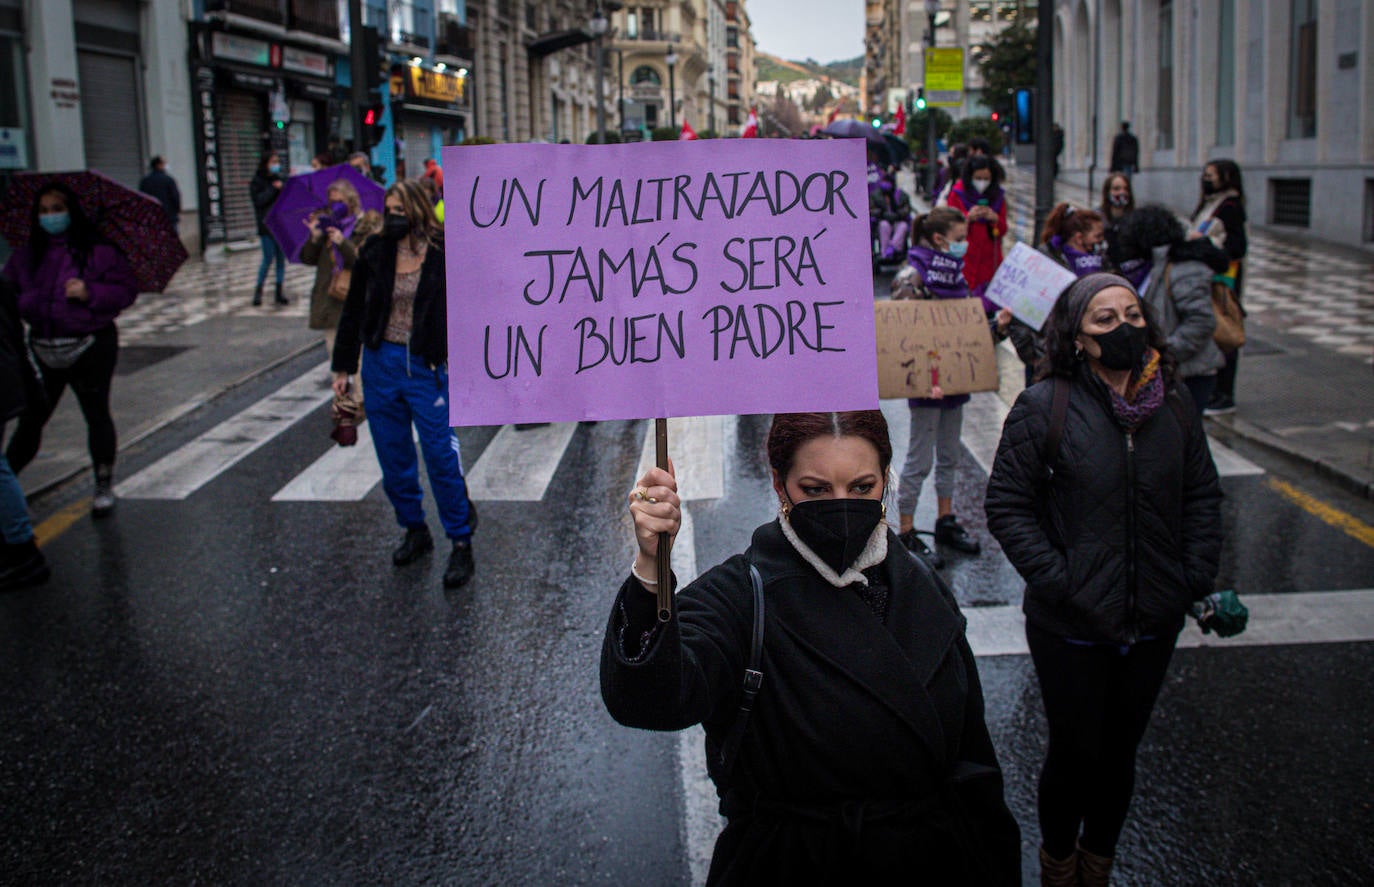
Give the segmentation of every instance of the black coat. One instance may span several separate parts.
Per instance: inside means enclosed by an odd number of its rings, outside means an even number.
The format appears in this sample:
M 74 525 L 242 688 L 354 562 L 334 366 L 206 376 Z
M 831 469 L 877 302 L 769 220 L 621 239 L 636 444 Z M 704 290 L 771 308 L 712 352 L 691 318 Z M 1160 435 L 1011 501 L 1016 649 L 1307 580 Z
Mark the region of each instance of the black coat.
M 1111 151 L 1110 172 L 1122 172 L 1128 164 L 1133 168 L 1138 168 L 1139 142 L 1133 134 L 1122 132 L 1115 136 Z
M 391 311 L 398 243 L 380 236 L 369 239 L 360 249 L 352 273 L 349 292 L 339 321 L 332 363 L 333 371 L 353 374 L 358 371 L 360 347 L 377 348 L 382 344 Z M 410 352 L 422 358 L 431 367 L 441 367 L 447 363 L 446 285 L 443 245 L 441 241 L 429 245 L 421 269 L 414 305 L 410 346 Z
M 630 662 L 620 629 L 633 637 L 654 624 L 653 599 L 632 578 L 622 587 L 608 627 L 601 660 L 602 696 L 613 718 L 628 726 L 670 731 L 704 723 L 708 759 L 729 822 L 716 845 L 708 884 L 853 883 L 1020 884 L 1019 830 L 1003 802 L 1001 774 L 985 723 L 981 689 L 960 613 L 943 581 L 910 554 L 889 531 L 886 574 L 891 596 L 884 624 L 851 588 L 832 588 L 796 553 L 775 521 L 756 530 L 749 550 L 712 569 L 675 596 L 676 618 L 658 629 L 643 657 Z M 731 779 L 719 772 L 715 759 L 736 715 L 750 642 L 753 606 L 747 563 L 752 559 L 765 579 L 766 619 L 761 688 Z
M 153 197 L 159 201 L 174 224 L 178 221 L 181 210 L 181 196 L 175 180 L 164 170 L 159 169 L 151 172 L 142 179 L 139 184 L 139 190 Z
M 0 276 L 0 426 L 27 411 L 36 410 L 46 399 L 36 366 L 29 356 L 19 315 L 15 290 L 9 281 Z
M 264 171 L 258 171 L 250 182 L 250 195 L 253 203 L 257 227 L 259 235 L 270 235 L 270 231 L 266 227 L 264 223 L 265 216 L 279 195 L 280 191 L 274 183 L 283 180 L 281 176 L 270 174 Z
M 1084 364 L 1074 379 L 1058 455 L 1047 481 L 1044 453 L 1053 393 L 1053 381 L 1041 381 L 1022 392 L 1008 415 L 989 480 L 985 501 L 988 527 L 1027 584 L 1023 608 L 1030 625 L 1076 640 L 1125 644 L 1142 638 L 1176 635 L 1192 603 L 1213 591 L 1222 541 L 1219 483 L 1203 428 L 1190 401 L 1164 404 L 1129 436 L 1113 416 L 1107 389 Z M 1173 387 L 1167 398 L 1187 398 L 1187 393 Z

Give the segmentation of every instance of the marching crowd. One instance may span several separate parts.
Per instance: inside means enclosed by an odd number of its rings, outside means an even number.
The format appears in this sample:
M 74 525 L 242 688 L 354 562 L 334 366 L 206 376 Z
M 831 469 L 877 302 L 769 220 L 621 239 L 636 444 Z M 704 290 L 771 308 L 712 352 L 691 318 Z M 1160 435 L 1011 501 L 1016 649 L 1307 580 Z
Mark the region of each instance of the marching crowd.
M 602 694 L 611 713 L 626 725 L 671 730 L 702 722 L 727 824 L 717 843 L 709 882 L 736 885 L 853 877 L 868 884 L 924 876 L 932 883 L 1019 884 L 1021 833 L 1003 798 L 1002 775 L 986 724 L 977 668 L 939 554 L 913 525 L 925 478 L 935 473 L 935 546 L 976 555 L 980 544 L 960 522 L 953 502 L 965 396 L 936 387 L 910 403 L 910 442 L 899 473 L 897 532 L 888 530 L 884 502 L 895 473 L 887 424 L 880 411 L 777 415 L 766 443 L 779 517 L 756 530 L 747 549 L 678 591 L 671 620 L 661 621 L 654 602 L 657 546 L 680 529 L 681 513 L 673 471 L 651 468 L 629 496 L 636 557 L 616 596 L 602 650 Z M 1051 734 L 1038 791 L 1041 879 L 1046 885 L 1106 885 L 1133 791 L 1135 757 L 1186 615 L 1219 632 L 1239 631 L 1244 617 L 1213 590 L 1221 550 L 1220 489 L 1200 419 L 1205 409 L 1232 409 L 1238 346 L 1218 332 L 1218 291 L 1239 303 L 1246 247 L 1244 197 L 1239 168 L 1225 159 L 1205 165 L 1196 209 L 1187 225 L 1161 205 L 1136 206 L 1129 167 L 1107 177 L 1099 208 L 1059 204 L 1047 218 L 1036 247 L 1076 277 L 1038 331 L 984 297 L 1002 260 L 1008 213 L 1003 170 L 985 142 L 958 147 L 931 211 L 918 215 L 885 170 L 869 179 L 876 260 L 900 263 L 893 298 L 982 299 L 994 337 L 1012 339 L 1029 384 L 1010 411 L 986 489 L 987 526 L 1025 582 L 1026 632 Z M 272 266 L 280 304 L 286 260 L 316 267 L 308 318 L 330 351 L 337 440 L 347 445 L 365 407 L 388 498 L 404 535 L 392 561 L 405 566 L 432 549 L 412 433 L 417 434 L 450 552 L 443 584 L 456 589 L 471 580 L 477 515 L 468 497 L 457 439 L 449 425 L 441 169 L 383 188 L 372 181 L 365 156 L 288 178 L 277 154 L 267 153 L 251 185 L 263 252 L 252 303 L 260 305 Z M 16 476 L 37 454 L 44 425 L 65 389 L 71 386 L 88 424 L 96 517 L 112 513 L 116 438 L 109 395 L 118 352 L 117 317 L 141 291 L 128 256 L 93 223 L 73 189 L 54 181 L 33 195 L 26 237 L 0 275 L 0 438 L 17 421 L 0 461 L 0 524 L 5 546 L 0 588 L 25 588 L 48 579 Z M 149 185 L 168 204 L 175 197 L 156 161 Z

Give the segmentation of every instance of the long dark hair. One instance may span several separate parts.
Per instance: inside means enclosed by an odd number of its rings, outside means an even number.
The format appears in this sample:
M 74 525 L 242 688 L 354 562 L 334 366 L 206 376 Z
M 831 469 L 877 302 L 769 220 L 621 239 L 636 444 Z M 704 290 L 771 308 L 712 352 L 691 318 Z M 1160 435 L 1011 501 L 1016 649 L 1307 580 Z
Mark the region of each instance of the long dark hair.
M 1072 378 L 1078 373 L 1083 361 L 1076 346 L 1075 340 L 1080 331 L 1082 319 L 1093 296 L 1109 286 L 1122 286 L 1134 294 L 1145 318 L 1149 345 L 1161 354 L 1161 367 L 1167 380 L 1172 378 L 1174 365 L 1154 313 L 1128 280 L 1115 274 L 1097 273 L 1078 279 L 1058 298 L 1045 324 L 1045 340 L 1044 353 L 1036 368 L 1036 381 L 1052 377 Z
M 1001 166 L 991 158 L 985 155 L 976 155 L 969 158 L 964 164 L 961 180 L 966 194 L 970 199 L 986 198 L 990 200 L 999 193 L 1003 177 Z M 992 183 L 986 191 L 979 195 L 973 184 L 973 173 L 984 169 L 989 170 L 992 177 Z
M 766 450 L 769 464 L 780 480 L 785 482 L 795 462 L 797 452 L 806 442 L 819 437 L 834 437 L 855 436 L 866 440 L 874 446 L 879 454 L 881 471 L 885 478 L 892 459 L 892 449 L 886 419 L 880 410 L 836 412 L 788 413 L 775 415 L 767 437 Z
M 66 244 L 75 258 L 79 269 L 84 270 L 91 251 L 99 243 L 103 242 L 95 225 L 85 213 L 75 192 L 68 186 L 59 182 L 50 182 L 42 187 L 35 196 L 31 209 L 30 222 L 29 255 L 31 270 L 36 270 L 42 262 L 51 244 L 51 237 L 39 223 L 39 208 L 42 196 L 55 193 L 63 196 L 70 218 L 70 224 L 65 234 Z
M 275 156 L 280 160 L 280 154 L 276 151 L 269 150 L 263 153 L 260 157 L 257 173 L 264 176 L 271 175 L 268 169 L 270 159 Z
M 1209 166 L 1215 168 L 1221 181 L 1219 191 L 1232 190 L 1236 192 L 1236 199 L 1243 208 L 1245 201 L 1241 171 L 1237 163 L 1229 159 L 1214 159 L 1204 164 L 1204 169 Z M 1202 193 L 1192 215 L 1195 217 L 1207 201 L 1209 195 Z
M 1102 188 L 1101 213 L 1104 219 L 1109 218 L 1112 210 L 1120 210 L 1124 213 L 1129 213 L 1135 209 L 1135 199 L 1130 177 L 1121 172 L 1109 173 L 1104 180 Z M 1115 207 L 1111 204 L 1110 197 L 1113 184 L 1118 178 L 1125 181 L 1130 199 L 1125 207 Z

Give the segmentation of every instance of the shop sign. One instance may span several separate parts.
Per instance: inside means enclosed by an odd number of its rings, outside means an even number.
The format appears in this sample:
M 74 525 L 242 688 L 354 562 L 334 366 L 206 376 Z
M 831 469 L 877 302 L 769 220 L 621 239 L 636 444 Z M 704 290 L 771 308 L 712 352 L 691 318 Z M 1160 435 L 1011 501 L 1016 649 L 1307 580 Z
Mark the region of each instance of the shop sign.
M 656 99 L 661 99 L 663 95 L 663 88 L 659 85 L 652 85 L 637 84 L 631 86 L 631 95 L 635 100 Z
M 80 93 L 78 84 L 76 80 L 64 78 L 52 78 L 50 95 L 56 108 L 72 109 L 77 107 L 80 101 Z
M 253 74 L 237 71 L 229 71 L 230 82 L 235 86 L 248 89 L 272 91 L 278 87 L 278 80 L 272 76 Z
M 203 170 L 201 178 L 201 210 L 204 240 L 209 241 L 215 233 L 220 240 L 224 240 L 223 185 L 218 141 L 217 122 L 215 104 L 215 74 L 211 68 L 201 67 L 196 71 L 195 84 L 195 111 L 196 117 L 195 132 L 199 146 Z
M 281 67 L 285 70 L 326 78 L 333 77 L 332 66 L 328 56 L 320 53 L 311 52 L 287 46 L 282 46 Z
M 0 169 L 23 169 L 28 166 L 26 150 L 25 131 L 20 128 L 6 128 L 0 127 Z
M 211 53 L 217 58 L 242 62 L 266 67 L 272 65 L 272 46 L 268 42 L 239 36 L 217 31 L 212 34 Z
M 465 78 L 412 65 L 409 69 L 410 97 L 446 104 L 462 103 L 464 99 Z

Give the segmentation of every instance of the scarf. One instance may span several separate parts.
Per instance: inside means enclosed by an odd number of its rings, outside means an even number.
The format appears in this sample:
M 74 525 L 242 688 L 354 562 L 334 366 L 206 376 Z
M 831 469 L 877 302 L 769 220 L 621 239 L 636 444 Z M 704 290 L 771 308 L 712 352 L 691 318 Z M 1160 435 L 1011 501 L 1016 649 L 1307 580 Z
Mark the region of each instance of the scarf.
M 816 570 L 823 580 L 834 587 L 841 588 L 854 583 L 867 586 L 869 582 L 863 571 L 884 561 L 887 554 L 887 534 L 889 527 L 885 520 L 880 521 L 869 538 L 862 552 L 843 574 L 838 574 L 808 546 L 798 536 L 786 516 L 780 515 L 778 520 L 783 534 L 801 557 Z
M 1152 266 L 1152 261 L 1150 257 L 1128 259 L 1120 263 L 1119 271 L 1121 275 L 1129 281 L 1138 293 L 1149 276 Z
M 926 290 L 932 298 L 945 299 L 967 298 L 969 294 L 968 286 L 963 273 L 964 260 L 918 244 L 908 251 L 908 261 L 916 270 Z
M 1076 276 L 1081 277 L 1103 270 L 1103 260 L 1101 255 L 1092 253 L 1083 252 L 1070 246 L 1060 236 L 1056 235 L 1050 238 L 1050 245 L 1059 252 L 1068 263 L 1070 269 Z
M 1114 416 L 1123 429 L 1132 433 L 1158 410 L 1163 403 L 1166 394 L 1163 376 L 1160 370 L 1160 354 L 1152 348 L 1147 350 L 1146 361 L 1140 372 L 1128 385 L 1124 397 L 1108 386 Z
M 357 216 L 348 213 L 346 208 L 343 215 L 331 211 L 331 215 L 338 224 L 342 235 L 346 239 L 350 239 L 358 220 Z M 331 245 L 330 249 L 334 259 L 334 268 L 336 272 L 343 270 L 343 258 L 341 252 L 335 247 Z
M 1189 233 L 1199 232 L 1202 226 L 1211 220 L 1216 211 L 1227 199 L 1239 197 L 1238 193 L 1233 189 L 1226 189 L 1206 197 L 1194 215 L 1190 223 Z

